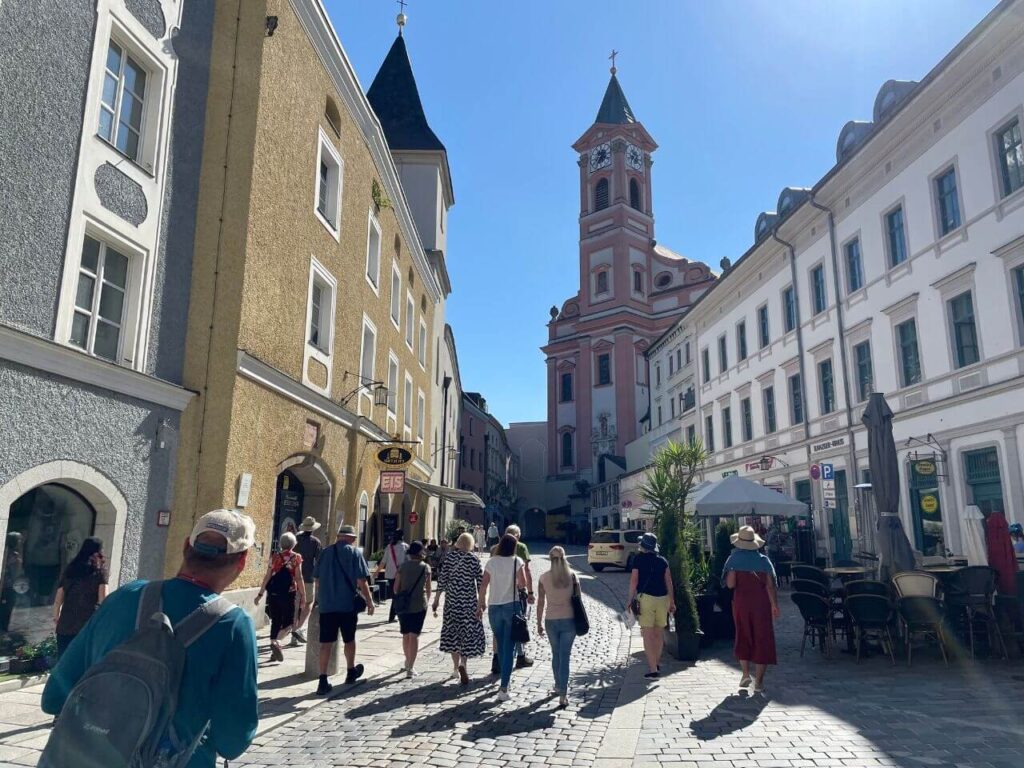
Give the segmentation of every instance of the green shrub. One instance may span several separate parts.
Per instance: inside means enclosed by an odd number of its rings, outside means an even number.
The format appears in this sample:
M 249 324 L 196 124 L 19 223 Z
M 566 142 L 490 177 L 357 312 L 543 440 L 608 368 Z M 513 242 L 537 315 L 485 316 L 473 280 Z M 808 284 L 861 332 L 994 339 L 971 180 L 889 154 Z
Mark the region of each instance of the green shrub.
M 725 563 L 733 548 L 730 537 L 738 530 L 735 521 L 721 521 L 715 529 L 715 549 L 711 569 L 711 576 L 714 584 L 720 584 Z

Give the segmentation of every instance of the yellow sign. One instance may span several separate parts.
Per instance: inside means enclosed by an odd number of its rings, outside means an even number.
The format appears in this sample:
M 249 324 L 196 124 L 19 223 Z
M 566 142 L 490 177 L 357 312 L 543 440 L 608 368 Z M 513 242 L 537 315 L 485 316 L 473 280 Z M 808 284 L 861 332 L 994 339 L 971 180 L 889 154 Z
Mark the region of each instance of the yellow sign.
M 936 466 L 933 461 L 925 460 L 920 460 L 915 463 L 916 472 L 920 475 L 932 475 L 936 473 Z
M 412 452 L 404 448 L 395 446 L 382 448 L 376 455 L 379 463 L 389 469 L 404 469 L 412 462 L 414 457 Z
M 925 495 L 920 498 L 920 507 L 922 511 L 928 514 L 931 514 L 936 512 L 938 508 L 938 500 L 936 496 L 932 495 Z

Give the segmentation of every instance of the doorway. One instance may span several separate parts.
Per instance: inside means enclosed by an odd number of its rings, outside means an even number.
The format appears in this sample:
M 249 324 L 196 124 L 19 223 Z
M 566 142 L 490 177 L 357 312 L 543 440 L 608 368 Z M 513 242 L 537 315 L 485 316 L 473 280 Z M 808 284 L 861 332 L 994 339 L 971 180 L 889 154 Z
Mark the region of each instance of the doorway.
M 275 504 L 271 535 L 272 551 L 278 552 L 280 536 L 285 532 L 297 533 L 305 517 L 312 517 L 322 525 L 328 525 L 332 493 L 332 484 L 322 467 L 310 456 L 294 458 L 280 465 L 276 483 Z M 318 537 L 327 540 L 323 543 L 333 543 L 333 534 L 325 533 Z

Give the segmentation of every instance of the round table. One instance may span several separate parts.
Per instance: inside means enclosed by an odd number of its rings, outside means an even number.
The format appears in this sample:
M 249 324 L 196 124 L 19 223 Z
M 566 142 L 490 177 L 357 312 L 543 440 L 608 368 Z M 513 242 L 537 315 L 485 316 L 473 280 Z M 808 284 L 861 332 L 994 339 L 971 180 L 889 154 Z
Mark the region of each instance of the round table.
M 865 567 L 844 566 L 839 567 L 825 568 L 824 571 L 827 575 L 841 578 L 855 576 L 863 577 L 872 573 L 873 569 Z

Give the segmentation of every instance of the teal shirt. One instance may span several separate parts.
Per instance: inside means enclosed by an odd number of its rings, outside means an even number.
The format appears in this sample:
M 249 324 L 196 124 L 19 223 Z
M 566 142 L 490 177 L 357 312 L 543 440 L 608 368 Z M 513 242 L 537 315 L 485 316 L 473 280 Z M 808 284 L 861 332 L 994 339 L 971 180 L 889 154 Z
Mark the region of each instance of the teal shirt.
M 209 721 L 210 730 L 188 764 L 189 768 L 214 768 L 217 754 L 230 759 L 236 758 L 248 748 L 255 734 L 258 720 L 257 649 L 253 622 L 245 611 L 237 608 L 230 611 L 187 650 L 187 658 L 179 693 L 179 706 L 174 718 L 175 729 L 183 740 L 191 742 Z M 108 596 L 83 630 L 76 637 L 51 673 L 42 696 L 42 711 L 55 715 L 60 712 L 72 688 L 88 669 L 134 633 L 139 601 L 145 581 L 136 581 L 123 586 Z M 216 597 L 215 593 L 182 579 L 171 579 L 163 587 L 163 610 L 175 626 L 201 604 Z

